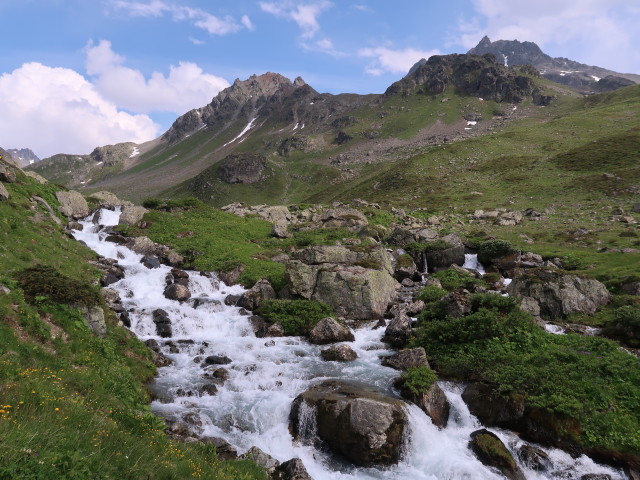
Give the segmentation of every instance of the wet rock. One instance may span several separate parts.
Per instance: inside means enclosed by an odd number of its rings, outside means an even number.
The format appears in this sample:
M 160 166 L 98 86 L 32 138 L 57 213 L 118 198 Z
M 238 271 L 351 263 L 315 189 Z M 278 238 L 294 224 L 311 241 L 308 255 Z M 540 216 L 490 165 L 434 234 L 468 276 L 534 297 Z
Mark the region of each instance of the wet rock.
M 155 255 L 148 254 L 143 256 L 140 262 L 147 268 L 151 269 L 160 268 L 161 264 L 159 260 Z
M 266 331 L 264 336 L 267 337 L 280 337 L 284 336 L 284 328 L 281 324 L 276 322 L 268 327 Z
M 187 300 L 192 296 L 189 290 L 186 286 L 175 283 L 165 288 L 163 294 L 167 299 L 174 300 L 182 302 Z
M 397 348 L 402 348 L 407 344 L 411 336 L 415 333 L 412 327 L 412 319 L 403 313 L 401 313 L 393 318 L 387 327 L 382 341 L 384 341 Z
M 425 366 L 429 367 L 429 365 L 424 348 L 419 346 L 418 348 L 406 349 L 400 351 L 390 356 L 386 357 L 382 360 L 382 365 L 390 367 L 399 370 L 406 370 L 412 367 Z
M 233 295 L 228 295 L 224 300 L 225 305 L 230 306 L 235 306 L 240 298 L 240 295 L 236 295 L 232 294 Z
M 343 455 L 353 463 L 360 466 L 389 465 L 397 463 L 400 458 L 403 434 L 408 422 L 403 406 L 403 402 L 387 395 L 371 386 L 346 381 L 328 380 L 314 386 L 294 399 L 290 416 L 290 429 L 295 439 L 307 444 L 315 442 L 316 436 L 332 450 Z
M 508 428 L 513 428 L 520 420 L 523 416 L 525 408 L 524 398 L 520 396 L 514 395 L 506 396 L 496 393 L 494 389 L 486 384 L 478 383 L 471 383 L 465 389 L 462 394 L 462 398 L 469 408 L 470 412 L 474 415 L 484 424 L 490 426 L 500 426 Z
M 440 429 L 445 428 L 448 422 L 450 411 L 450 406 L 445 394 L 438 384 L 434 383 L 425 393 L 418 394 L 406 387 L 403 377 L 397 379 L 394 385 L 400 392 L 403 398 L 407 399 L 422 409 L 431 419 L 433 424 Z
M 472 432 L 469 447 L 480 461 L 486 465 L 497 469 L 510 480 L 527 480 L 511 454 L 501 440 L 493 433 L 485 429 Z
M 449 234 L 441 239 L 451 246 L 442 250 L 428 251 L 425 254 L 427 262 L 428 271 L 433 272 L 443 268 L 447 268 L 453 264 L 461 266 L 464 264 L 465 258 L 465 247 L 460 237 L 455 234 Z
M 298 458 L 293 458 L 283 463 L 277 467 L 271 477 L 271 480 L 313 480 L 311 476 L 308 473 L 302 461 Z
M 262 317 L 258 315 L 254 315 L 249 318 L 249 321 L 256 337 L 258 338 L 262 338 L 266 336 L 268 325 L 267 321 Z
M 260 304 L 266 300 L 275 299 L 276 295 L 275 291 L 268 280 L 264 279 L 260 279 L 255 283 L 253 287 L 240 296 L 237 302 L 237 306 L 245 308 L 249 310 L 255 310 Z
M 354 341 L 354 335 L 348 328 L 340 324 L 334 318 L 327 317 L 318 322 L 309 333 L 309 342 L 318 345 L 322 345 L 339 342 Z
M 262 467 L 270 473 L 272 473 L 281 463 L 257 447 L 254 446 L 245 453 L 239 456 L 239 458 L 252 460 Z
M 348 345 L 344 344 L 338 344 L 340 345 L 335 345 L 327 349 L 321 351 L 321 357 L 326 361 L 339 361 L 343 362 L 352 361 L 356 359 L 357 355 L 355 351 Z
M 165 310 L 161 309 L 157 309 L 152 312 L 153 317 L 153 321 L 156 326 L 156 331 L 159 336 L 163 338 L 168 338 L 172 336 L 172 331 L 171 322 L 168 314 Z
M 59 209 L 64 216 L 76 219 L 80 219 L 89 215 L 89 208 L 87 203 L 81 193 L 71 190 L 66 192 L 61 191 L 56 192 L 56 197 L 60 204 Z
M 607 474 L 585 474 L 580 477 L 580 480 L 612 480 L 611 476 Z
M 212 356 L 207 356 L 203 362 L 207 365 L 222 365 L 231 363 L 232 361 L 229 357 L 222 355 L 210 355 Z
M 197 388 L 197 392 L 201 395 L 207 395 L 212 396 L 217 394 L 217 389 L 216 385 L 212 384 L 205 384 L 203 385 L 202 385 Z
M 245 268 L 245 265 L 239 265 L 229 271 L 225 272 L 218 272 L 218 278 L 225 284 L 230 286 L 237 284 L 239 279 Z
M 394 258 L 394 270 L 393 275 L 396 280 L 401 281 L 407 278 L 411 279 L 415 277 L 418 272 L 417 266 L 412 257 L 408 254 L 404 253 L 405 254 L 395 255 Z
M 523 444 L 518 450 L 517 454 L 522 463 L 529 469 L 539 472 L 544 472 L 549 470 L 552 466 L 552 462 L 544 451 L 538 448 L 528 444 Z
M 146 236 L 142 236 L 140 237 L 135 237 L 127 242 L 127 246 L 132 250 L 137 253 L 142 255 L 153 254 L 155 255 L 158 245 Z

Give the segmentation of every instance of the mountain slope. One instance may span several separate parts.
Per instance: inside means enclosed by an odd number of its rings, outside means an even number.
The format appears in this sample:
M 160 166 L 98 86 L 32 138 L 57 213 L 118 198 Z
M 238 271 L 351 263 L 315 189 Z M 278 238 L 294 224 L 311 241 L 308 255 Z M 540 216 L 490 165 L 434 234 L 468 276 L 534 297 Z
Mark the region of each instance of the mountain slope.
M 468 51 L 468 54 L 484 55 L 489 53 L 495 55 L 497 59 L 507 65 L 521 65 L 530 64 L 540 71 L 545 77 L 555 82 L 571 86 L 584 93 L 588 93 L 608 91 L 637 83 L 640 83 L 640 75 L 620 73 L 599 67 L 586 65 L 566 58 L 553 58 L 545 53 L 533 42 L 525 42 L 502 40 L 492 42 L 486 35 L 477 46 Z

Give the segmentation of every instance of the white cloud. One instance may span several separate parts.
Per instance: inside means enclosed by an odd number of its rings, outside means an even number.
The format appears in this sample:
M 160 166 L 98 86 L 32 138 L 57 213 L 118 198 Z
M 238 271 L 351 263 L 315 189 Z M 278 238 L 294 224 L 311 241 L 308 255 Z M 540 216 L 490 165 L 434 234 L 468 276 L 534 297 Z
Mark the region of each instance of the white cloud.
M 255 29 L 255 27 L 250 19 L 247 15 L 243 15 L 241 18 L 241 21 L 242 25 L 250 31 L 254 31 Z
M 493 40 L 515 40 L 536 42 L 543 50 L 549 49 L 559 56 L 565 56 L 582 62 L 625 71 L 640 71 L 640 54 L 636 48 L 640 40 L 640 29 L 636 28 L 640 21 L 640 12 L 631 0 L 564 0 L 560 3 L 556 0 L 538 0 L 533 9 L 530 0 L 472 0 L 476 14 L 475 18 L 461 20 L 458 26 L 458 35 L 455 42 L 467 48 L 474 47 L 485 34 Z
M 6 148 L 20 147 L 24 146 L 30 148 L 41 158 L 60 153 L 86 154 L 91 152 L 96 146 L 131 141 L 139 143 L 155 138 L 159 132 L 159 127 L 147 115 L 134 115 L 118 110 L 115 104 L 105 99 L 92 84 L 75 71 L 64 68 L 53 68 L 37 63 L 25 63 L 18 69 L 0 76 L 0 103 L 2 107 L 0 118 L 0 145 Z
M 278 2 L 259 2 L 259 6 L 263 11 L 271 14 L 277 17 L 292 20 L 297 24 L 302 31 L 302 38 L 309 39 L 313 38 L 320 29 L 318 18 L 322 11 L 332 7 L 333 3 L 327 0 L 319 0 L 302 3 L 289 0 L 283 0 Z
M 425 51 L 411 48 L 401 49 L 392 49 L 384 47 L 377 47 L 375 48 L 365 48 L 358 51 L 359 56 L 364 57 L 369 57 L 374 59 L 365 69 L 366 73 L 374 76 L 378 76 L 385 73 L 402 74 L 406 74 L 412 66 L 422 58 L 428 59 L 430 56 L 441 54 L 436 50 Z
M 331 39 L 327 38 L 322 38 L 315 41 L 308 42 L 302 41 L 301 46 L 306 50 L 319 52 L 327 54 L 337 58 L 345 57 L 347 54 L 336 49 Z
M 195 26 L 204 30 L 213 35 L 218 35 L 222 36 L 239 31 L 243 26 L 251 31 L 253 26 L 246 15 L 242 17 L 241 24 L 238 24 L 234 18 L 228 15 L 223 18 L 218 17 L 207 12 L 201 9 L 196 9 L 158 0 L 152 0 L 148 2 L 143 2 L 127 0 L 110 0 L 109 5 L 117 10 L 123 10 L 127 12 L 132 16 L 153 17 L 160 17 L 166 14 L 172 15 L 173 19 L 177 21 L 189 20 Z
M 97 90 L 105 97 L 120 107 L 136 112 L 145 113 L 163 111 L 173 112 L 180 115 L 191 109 L 205 105 L 221 90 L 230 85 L 225 79 L 204 72 L 197 64 L 189 62 L 181 62 L 176 66 L 171 66 L 167 76 L 154 71 L 148 79 L 139 71 L 123 65 L 124 58 L 114 52 L 109 41 L 102 40 L 96 45 L 90 42 L 85 50 L 86 56 L 87 73 L 95 77 L 94 84 Z

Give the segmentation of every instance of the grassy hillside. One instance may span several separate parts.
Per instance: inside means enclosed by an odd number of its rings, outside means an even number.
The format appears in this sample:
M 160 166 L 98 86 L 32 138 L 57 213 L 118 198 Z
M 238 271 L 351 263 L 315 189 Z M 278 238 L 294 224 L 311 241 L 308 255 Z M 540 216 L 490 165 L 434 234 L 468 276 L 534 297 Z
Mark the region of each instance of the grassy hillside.
M 9 200 L 0 202 L 0 323 L 0 479 L 141 479 L 209 478 L 224 479 L 267 478 L 263 471 L 250 462 L 219 462 L 214 448 L 203 444 L 183 444 L 172 441 L 164 432 L 164 423 L 151 413 L 145 384 L 155 373 L 149 350 L 127 330 L 118 325 L 114 314 L 107 314 L 107 335 L 100 337 L 91 332 L 77 308 L 69 304 L 69 298 L 84 298 L 90 303 L 102 304 L 95 284 L 101 273 L 87 262 L 96 258 L 92 251 L 67 236 L 44 207 L 33 201 L 34 195 L 42 198 L 56 209 L 55 186 L 37 184 L 18 172 L 18 182 L 4 184 L 9 192 Z M 20 280 L 34 266 L 44 267 L 26 283 L 21 285 Z

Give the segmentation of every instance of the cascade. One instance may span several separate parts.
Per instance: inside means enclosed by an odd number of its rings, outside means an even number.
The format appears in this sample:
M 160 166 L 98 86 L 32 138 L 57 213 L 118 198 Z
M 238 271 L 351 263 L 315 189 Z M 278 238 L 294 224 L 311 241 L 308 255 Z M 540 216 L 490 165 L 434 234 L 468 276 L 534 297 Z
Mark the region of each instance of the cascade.
M 320 348 L 299 337 L 256 338 L 251 327 L 248 314 L 240 308 L 223 304 L 227 295 L 243 293 L 243 287 L 226 285 L 214 276 L 189 271 L 190 300 L 182 303 L 164 298 L 163 292 L 169 267 L 150 269 L 140 263 L 141 256 L 123 246 L 105 241 L 106 227 L 118 224 L 119 212 L 102 209 L 96 216 L 96 224 L 89 217 L 81 222 L 83 229 L 74 232 L 74 236 L 105 257 L 116 259 L 125 272 L 125 278 L 109 286 L 118 292 L 131 318 L 131 330 L 142 340 L 155 339 L 161 346 L 162 352 L 173 361 L 172 365 L 160 368 L 152 387 L 157 399 L 151 405 L 155 413 L 170 420 L 199 417 L 201 436 L 222 437 L 241 453 L 255 445 L 281 462 L 299 456 L 314 480 L 346 479 L 425 480 L 448 479 L 499 479 L 504 477 L 479 462 L 467 447 L 470 433 L 482 427 L 476 418 L 471 415 L 461 397 L 463 385 L 444 381 L 440 383 L 451 405 L 449 425 L 440 431 L 416 405 L 405 406 L 409 421 L 403 457 L 399 464 L 384 468 L 356 468 L 312 447 L 295 443 L 288 430 L 289 410 L 295 397 L 317 381 L 333 378 L 356 380 L 393 393 L 392 382 L 400 372 L 380 365 L 380 356 L 394 353 L 381 339 L 385 329 L 374 327 L 375 322 L 357 329 L 351 346 L 359 357 L 353 362 L 324 362 L 320 356 Z M 585 474 L 608 474 L 614 480 L 625 478 L 621 471 L 597 464 L 585 456 L 575 459 L 561 450 L 544 448 L 554 464 L 545 475 L 520 465 L 528 479 L 558 478 L 579 480 Z M 213 391 L 204 389 L 210 382 L 204 376 L 203 359 L 210 355 L 227 356 L 232 362 L 222 366 L 228 371 L 228 379 Z M 169 339 L 158 337 L 153 320 L 153 310 L 164 309 L 170 317 L 173 334 Z M 492 429 L 514 454 L 523 442 L 510 431 Z M 311 436 L 316 429 L 314 410 L 304 410 L 304 436 Z

